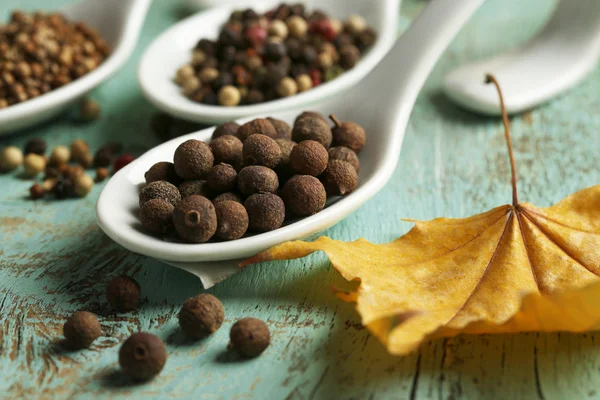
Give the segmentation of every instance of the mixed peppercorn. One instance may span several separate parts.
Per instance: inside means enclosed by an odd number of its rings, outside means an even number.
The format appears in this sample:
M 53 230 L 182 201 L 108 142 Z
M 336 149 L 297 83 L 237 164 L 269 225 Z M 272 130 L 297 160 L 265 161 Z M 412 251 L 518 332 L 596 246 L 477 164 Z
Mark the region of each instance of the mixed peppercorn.
M 328 197 L 345 195 L 353 191 L 358 183 L 359 160 L 357 155 L 365 145 L 366 133 L 360 125 L 350 122 L 340 122 L 332 114 L 333 128 L 323 115 L 313 112 L 305 112 L 298 116 L 292 127 L 283 121 L 271 118 L 254 119 L 242 125 L 230 122 L 217 126 L 209 144 L 193 139 L 187 140 L 178 146 L 174 154 L 173 163 L 164 161 L 154 164 L 145 174 L 146 185 L 141 190 L 139 196 L 139 217 L 143 227 L 150 233 L 164 236 L 175 235 L 185 242 L 202 243 L 212 240 L 233 240 L 241 238 L 248 232 L 260 233 L 279 229 L 287 219 L 303 218 L 315 214 L 324 208 Z
M 375 42 L 377 36 L 374 30 L 368 27 L 364 17 L 353 15 L 343 21 L 333 18 L 318 10 L 308 12 L 302 4 L 282 4 L 262 15 L 251 9 L 233 12 L 222 28 L 216 41 L 204 38 L 199 41 L 193 50 L 190 62 L 177 70 L 175 80 L 187 97 L 194 101 L 209 105 L 234 106 L 255 104 L 295 95 L 332 80 L 355 66 L 361 57 Z
M 9 22 L 0 26 L 0 109 L 34 98 L 65 85 L 96 69 L 110 54 L 110 48 L 94 29 L 83 23 L 72 22 L 60 13 L 45 13 L 41 12 L 29 13 L 14 11 Z

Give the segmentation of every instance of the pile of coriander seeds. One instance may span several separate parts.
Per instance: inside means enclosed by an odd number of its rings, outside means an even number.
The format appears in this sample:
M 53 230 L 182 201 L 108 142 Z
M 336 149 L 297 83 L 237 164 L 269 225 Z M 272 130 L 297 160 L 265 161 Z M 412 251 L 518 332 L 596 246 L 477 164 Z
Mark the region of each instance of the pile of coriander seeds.
M 144 229 L 150 233 L 168 237 L 173 234 L 185 242 L 202 243 L 212 240 L 228 241 L 238 239 L 249 233 L 259 233 L 277 230 L 286 221 L 310 216 L 323 210 L 328 196 L 341 196 L 352 192 L 358 184 L 359 160 L 358 155 L 365 145 L 366 133 L 360 125 L 352 122 L 340 122 L 334 115 L 330 116 L 333 125 L 321 114 L 308 111 L 299 115 L 291 128 L 286 122 L 271 118 L 252 120 L 240 126 L 234 122 L 225 123 L 215 128 L 210 145 L 194 138 L 184 142 L 175 150 L 173 162 L 158 162 L 145 173 L 146 184 L 139 193 L 139 217 Z
M 331 17 L 319 10 L 308 11 L 303 4 L 292 4 L 282 4 L 262 15 L 251 9 L 233 12 L 214 41 L 207 38 L 200 39 L 192 53 L 191 61 L 178 70 L 174 79 L 189 99 L 208 105 L 234 106 L 256 104 L 295 95 L 332 80 L 354 67 L 363 55 L 376 42 L 376 32 L 368 26 L 364 18 L 354 14 L 344 21 Z
M 0 26 L 0 109 L 34 98 L 65 85 L 97 68 L 110 53 L 110 48 L 101 36 L 92 28 L 84 23 L 71 22 L 61 13 L 45 13 L 41 12 L 29 13 L 14 11 L 9 22 Z

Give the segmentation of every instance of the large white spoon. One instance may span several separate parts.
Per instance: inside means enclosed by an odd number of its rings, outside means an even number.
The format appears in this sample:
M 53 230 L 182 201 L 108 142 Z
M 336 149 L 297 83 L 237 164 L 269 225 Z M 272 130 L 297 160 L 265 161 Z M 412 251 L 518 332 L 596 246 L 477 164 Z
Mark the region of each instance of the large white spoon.
M 97 69 L 66 85 L 38 97 L 0 110 L 0 135 L 13 132 L 28 127 L 55 116 L 81 97 L 114 74 L 128 59 L 134 48 L 140 33 L 146 14 L 152 0 L 84 0 L 60 11 L 72 21 L 84 22 L 98 30 L 101 35 L 113 49 L 112 53 Z
M 517 50 L 488 59 L 464 65 L 449 73 L 445 80 L 444 88 L 448 97 L 460 105 L 475 112 L 491 115 L 500 115 L 495 89 L 484 83 L 482 77 L 486 73 L 493 73 L 502 84 L 505 94 L 505 105 L 508 112 L 512 114 L 523 112 L 549 100 L 580 82 L 590 72 L 595 68 L 600 57 L 600 0 L 562 0 L 558 4 L 552 17 L 539 34 L 523 47 Z
M 168 242 L 145 233 L 141 228 L 137 218 L 139 189 L 144 184 L 144 172 L 157 162 L 173 159 L 173 153 L 179 144 L 191 138 L 208 141 L 213 131 L 209 129 L 174 139 L 151 150 L 117 173 L 106 185 L 99 198 L 97 205 L 97 214 L 99 225 L 108 236 L 131 251 L 167 261 L 201 276 L 207 271 L 205 267 L 214 269 L 215 261 L 245 258 L 285 241 L 304 238 L 317 233 L 339 222 L 377 193 L 388 181 L 396 166 L 409 116 L 417 96 L 431 70 L 441 54 L 464 23 L 485 0 L 434 0 L 402 36 L 391 51 L 370 76 L 349 92 L 309 108 L 325 113 L 335 113 L 340 119 L 356 121 L 365 127 L 368 134 L 367 145 L 360 155 L 361 163 L 360 183 L 355 192 L 340 199 L 313 216 L 298 221 L 271 232 L 246 237 L 236 241 L 199 244 L 189 244 Z M 304 108 L 298 108 L 290 111 L 271 115 L 291 123 Z
M 239 1 L 193 15 L 170 28 L 155 40 L 144 53 L 139 66 L 138 79 L 142 91 L 148 100 L 158 108 L 181 119 L 205 123 L 219 123 L 254 115 L 270 114 L 283 110 L 305 106 L 335 95 L 354 86 L 376 66 L 389 50 L 397 38 L 397 31 L 400 0 L 304 0 L 307 10 L 320 9 L 337 18 L 344 18 L 353 14 L 362 15 L 370 25 L 377 30 L 378 37 L 376 42 L 355 67 L 334 80 L 297 95 L 260 104 L 234 107 L 211 106 L 194 102 L 183 95 L 181 88 L 174 83 L 175 72 L 183 65 L 189 63 L 192 50 L 200 38 L 216 39 L 222 24 L 226 22 L 232 11 L 244 7 Z M 270 0 L 255 3 L 251 7 L 260 12 L 264 12 L 279 4 L 281 0 Z

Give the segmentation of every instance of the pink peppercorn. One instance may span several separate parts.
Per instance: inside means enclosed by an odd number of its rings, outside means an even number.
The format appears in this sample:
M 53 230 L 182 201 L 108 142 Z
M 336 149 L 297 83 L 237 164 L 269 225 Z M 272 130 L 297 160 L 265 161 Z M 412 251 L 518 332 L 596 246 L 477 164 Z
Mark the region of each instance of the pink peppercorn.
M 248 40 L 254 48 L 262 46 L 265 41 L 267 37 L 267 30 L 261 26 L 255 25 L 246 29 L 245 34 Z
M 313 32 L 319 33 L 324 39 L 328 41 L 332 41 L 338 35 L 329 20 L 325 19 L 321 19 L 312 23 L 310 27 L 310 31 Z
M 135 160 L 135 157 L 130 154 L 123 154 L 116 159 L 113 165 L 113 173 L 115 173 L 130 163 Z
M 309 76 L 311 77 L 313 86 L 314 88 L 322 83 L 322 74 L 320 70 L 316 69 L 311 69 L 313 70 L 309 71 Z

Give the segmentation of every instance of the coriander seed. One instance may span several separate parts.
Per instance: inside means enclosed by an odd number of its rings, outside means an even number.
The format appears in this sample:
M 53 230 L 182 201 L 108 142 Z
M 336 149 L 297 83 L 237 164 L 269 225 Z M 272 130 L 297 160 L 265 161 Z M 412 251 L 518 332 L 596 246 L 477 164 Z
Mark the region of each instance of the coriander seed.
M 215 234 L 217 227 L 217 218 L 214 205 L 207 198 L 197 195 L 193 195 L 185 198 L 178 203 L 173 213 L 173 221 L 178 235 L 184 240 L 191 243 L 203 243 L 209 240 Z
M 327 150 L 318 142 L 311 140 L 306 140 L 293 147 L 289 157 L 290 164 L 295 171 L 299 174 L 317 176 L 321 174 L 327 167 L 328 159 L 329 159 Z
M 18 148 L 14 146 L 8 146 L 4 148 L 0 154 L 0 172 L 9 172 L 17 168 L 23 164 L 23 159 L 24 159 L 22 151 Z
M 144 332 L 138 332 L 130 336 L 122 345 L 119 352 L 119 364 L 124 373 L 135 381 L 147 381 L 158 375 L 165 365 L 167 358 L 166 348 L 161 339 L 154 335 Z
M 278 190 L 279 183 L 277 175 L 272 169 L 262 166 L 247 166 L 240 171 L 237 178 L 238 182 L 238 188 L 241 193 L 246 196 L 256 193 L 272 193 Z
M 78 349 L 89 348 L 94 341 L 102 335 L 102 328 L 95 314 L 85 311 L 77 311 L 69 317 L 63 326 L 63 331 L 66 341 L 67 346 L 72 349 Z
M 270 332 L 268 326 L 261 320 L 254 318 L 244 318 L 237 321 L 232 327 L 230 333 L 230 342 L 229 347 L 233 349 L 242 356 L 248 358 L 258 357 L 270 344 Z
M 224 320 L 224 311 L 223 304 L 214 295 L 204 293 L 188 299 L 184 303 L 178 315 L 179 325 L 186 336 L 195 340 L 201 339 L 213 333 L 220 328 Z
M 137 308 L 140 302 L 141 294 L 141 288 L 138 282 L 130 276 L 118 276 L 109 281 L 106 288 L 106 298 L 112 309 L 122 313 L 131 311 Z
M 255 193 L 247 198 L 244 203 L 249 219 L 249 228 L 254 231 L 259 232 L 267 232 L 277 229 L 282 226 L 286 214 L 284 202 L 279 196 L 271 193 Z
M 139 218 L 142 225 L 149 232 L 157 234 L 167 234 L 174 230 L 172 219 L 172 215 L 174 208 L 172 204 L 165 200 L 161 199 L 152 199 L 143 204 L 140 209 Z
M 304 217 L 312 215 L 322 210 L 325 206 L 327 196 L 323 184 L 315 177 L 307 175 L 296 175 L 288 180 L 283 187 L 281 193 L 285 204 L 286 210 L 290 211 L 295 216 L 300 217 Z
M 213 201 L 217 216 L 217 230 L 215 236 L 223 240 L 233 240 L 241 238 L 247 231 L 249 224 L 248 212 L 244 206 L 238 202 L 229 200 L 223 200 L 219 201 Z

